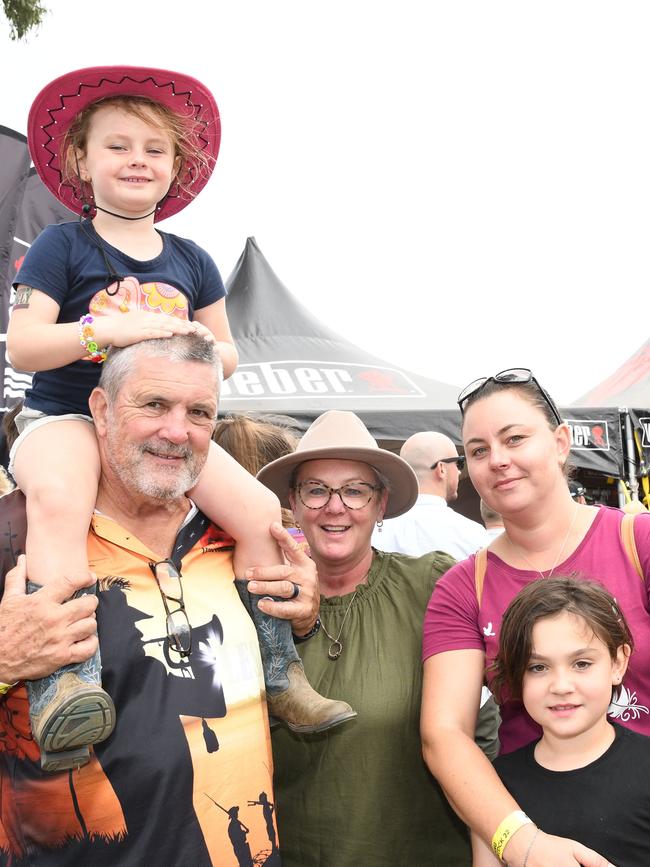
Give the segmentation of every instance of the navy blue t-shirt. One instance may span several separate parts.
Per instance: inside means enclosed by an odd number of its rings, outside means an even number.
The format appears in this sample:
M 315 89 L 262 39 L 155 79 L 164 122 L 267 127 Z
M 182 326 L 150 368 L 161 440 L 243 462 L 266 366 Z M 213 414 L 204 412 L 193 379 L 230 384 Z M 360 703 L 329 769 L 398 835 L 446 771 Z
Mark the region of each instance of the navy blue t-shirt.
M 135 260 L 99 238 L 89 220 L 83 225 L 76 221 L 46 227 L 30 248 L 13 285 L 24 284 L 40 291 L 52 298 L 60 307 L 57 323 L 78 322 L 83 314 L 105 312 L 110 306 L 119 309 L 120 302 L 131 309 L 157 310 L 193 320 L 195 311 L 206 307 L 225 297 L 225 290 L 217 266 L 207 253 L 192 241 L 158 230 L 163 242 L 161 255 L 149 261 Z M 31 389 L 26 392 L 25 406 L 53 415 L 75 412 L 88 414 L 88 397 L 99 380 L 101 365 L 85 360 L 80 360 L 62 368 L 35 373 Z M 133 278 L 122 283 L 116 295 L 102 291 L 116 283 L 109 275 L 100 247 L 100 242 L 113 269 L 118 275 Z

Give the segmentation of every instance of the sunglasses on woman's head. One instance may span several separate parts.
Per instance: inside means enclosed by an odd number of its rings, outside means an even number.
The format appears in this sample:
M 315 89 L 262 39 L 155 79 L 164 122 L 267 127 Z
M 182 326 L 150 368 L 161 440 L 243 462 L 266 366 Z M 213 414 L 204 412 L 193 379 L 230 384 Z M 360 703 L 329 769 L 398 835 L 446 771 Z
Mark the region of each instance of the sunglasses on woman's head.
M 559 411 L 550 396 L 535 378 L 530 369 L 524 368 L 510 368 L 489 377 L 482 377 L 473 381 L 460 392 L 457 400 L 461 413 L 464 414 L 468 400 L 477 395 L 490 381 L 506 384 L 524 384 L 532 382 L 536 387 L 553 414 L 558 425 L 564 424 Z

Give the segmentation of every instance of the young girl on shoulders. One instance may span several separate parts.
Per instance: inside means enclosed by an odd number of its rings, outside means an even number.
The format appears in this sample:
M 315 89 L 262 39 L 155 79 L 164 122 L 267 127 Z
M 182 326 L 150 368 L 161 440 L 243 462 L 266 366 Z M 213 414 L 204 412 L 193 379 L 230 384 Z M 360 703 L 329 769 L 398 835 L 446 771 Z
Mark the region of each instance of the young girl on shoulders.
M 614 598 L 599 583 L 569 578 L 540 579 L 526 586 L 509 604 L 502 622 L 498 654 L 493 665 L 495 696 L 522 701 L 527 713 L 544 729 L 540 740 L 498 758 L 494 764 L 502 781 L 522 809 L 515 822 L 493 836 L 493 853 L 478 835 L 472 835 L 474 867 L 492 867 L 500 862 L 501 853 L 512 832 L 527 836 L 527 850 L 522 867 L 526 864 L 540 832 L 573 839 L 595 850 L 617 867 L 636 867 L 650 863 L 650 800 L 646 791 L 650 774 L 650 738 L 608 721 L 608 707 L 617 700 L 633 646 L 631 632 Z
M 8 331 L 8 351 L 15 368 L 36 372 L 16 424 L 20 434 L 11 452 L 12 471 L 27 500 L 27 562 L 32 592 L 57 576 L 88 570 L 86 541 L 101 469 L 87 399 L 97 383 L 106 348 L 195 331 L 217 346 L 226 378 L 236 369 L 237 357 L 226 314 L 224 286 L 213 259 L 194 242 L 157 230 L 155 223 L 181 210 L 199 193 L 209 178 L 219 151 L 220 127 L 218 108 L 208 88 L 189 76 L 164 70 L 135 67 L 105 67 L 73 71 L 48 84 L 35 99 L 29 115 L 28 138 L 31 155 L 42 181 L 61 202 L 81 216 L 78 221 L 47 227 L 28 251 L 16 281 L 16 299 Z M 100 660 L 96 659 L 28 685 L 31 723 L 45 770 L 59 770 L 87 762 L 88 744 L 102 741 L 115 725 L 112 700 L 99 686 Z M 189 494 L 203 512 L 235 539 L 234 573 L 243 577 L 248 567 L 281 564 L 281 556 L 268 528 L 280 515 L 278 500 L 215 444 L 197 485 Z M 292 701 L 298 715 L 287 722 L 311 731 L 341 721 L 340 703 L 325 702 L 305 683 Z

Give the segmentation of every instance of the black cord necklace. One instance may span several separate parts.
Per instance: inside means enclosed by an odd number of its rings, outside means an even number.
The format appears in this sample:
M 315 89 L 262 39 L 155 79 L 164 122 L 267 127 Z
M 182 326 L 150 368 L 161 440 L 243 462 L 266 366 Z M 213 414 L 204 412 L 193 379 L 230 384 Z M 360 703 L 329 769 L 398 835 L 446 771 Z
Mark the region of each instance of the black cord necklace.
M 116 296 L 120 288 L 121 283 L 126 277 L 117 273 L 110 262 L 106 251 L 100 237 L 95 233 L 94 226 L 90 232 L 87 224 L 90 220 L 89 215 L 91 209 L 90 205 L 84 204 L 82 208 L 82 213 L 79 218 L 79 222 L 82 230 L 90 242 L 99 249 L 103 258 L 105 266 L 107 270 L 108 282 L 106 289 L 107 294 L 111 297 Z M 115 291 L 111 292 L 108 287 L 113 283 L 116 283 Z
M 108 210 L 103 208 L 96 204 L 95 205 L 96 210 L 100 211 L 111 216 L 125 220 L 132 221 L 136 221 L 148 218 L 149 217 L 156 213 L 157 207 L 147 214 L 142 216 L 134 217 L 130 217 L 119 214 Z M 90 207 L 88 206 L 88 207 L 90 211 Z

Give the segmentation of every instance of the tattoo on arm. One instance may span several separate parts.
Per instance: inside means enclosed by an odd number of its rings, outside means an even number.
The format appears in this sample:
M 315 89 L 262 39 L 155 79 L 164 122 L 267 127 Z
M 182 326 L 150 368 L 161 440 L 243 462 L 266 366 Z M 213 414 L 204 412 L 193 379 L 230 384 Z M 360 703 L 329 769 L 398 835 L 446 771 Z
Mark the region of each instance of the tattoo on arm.
M 33 291 L 32 287 L 21 285 L 16 291 L 15 302 L 12 309 L 24 309 L 28 308 L 31 295 Z

